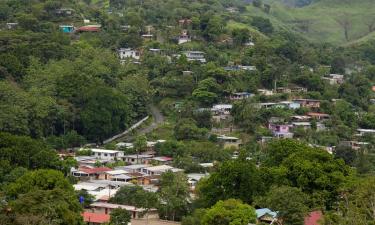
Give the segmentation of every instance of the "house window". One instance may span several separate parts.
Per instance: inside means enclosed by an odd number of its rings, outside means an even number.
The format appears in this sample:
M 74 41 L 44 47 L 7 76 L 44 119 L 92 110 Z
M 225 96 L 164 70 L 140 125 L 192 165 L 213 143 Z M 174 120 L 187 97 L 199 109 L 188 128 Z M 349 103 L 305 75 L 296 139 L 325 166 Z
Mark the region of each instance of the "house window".
M 106 157 L 109 155 L 106 153 L 103 155 Z
M 97 153 L 98 156 L 101 156 L 101 153 Z

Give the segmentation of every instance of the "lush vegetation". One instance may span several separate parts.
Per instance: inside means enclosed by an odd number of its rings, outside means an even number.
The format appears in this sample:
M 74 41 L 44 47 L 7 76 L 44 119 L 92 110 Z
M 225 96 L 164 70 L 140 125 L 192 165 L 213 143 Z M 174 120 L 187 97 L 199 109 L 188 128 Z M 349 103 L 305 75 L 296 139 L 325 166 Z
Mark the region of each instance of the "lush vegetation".
M 370 0 L 349 1 L 327 0 L 314 1 L 304 0 L 267 1 L 217 0 L 202 1 L 162 0 L 125 1 L 63 0 L 2 0 L 0 6 L 0 220 L 3 224 L 82 224 L 82 206 L 78 202 L 78 196 L 85 196 L 84 208 L 93 201 L 87 192 L 74 192 L 69 170 L 78 164 L 72 157 L 58 158 L 57 150 L 73 150 L 88 143 L 103 144 L 104 140 L 123 131 L 150 113 L 149 106 L 153 105 L 162 111 L 166 119 L 154 130 L 135 138 L 134 149 L 122 149 L 127 153 L 141 153 L 147 149 L 147 140 L 166 139 L 155 146 L 156 155 L 173 157 L 172 165 L 189 173 L 211 173 L 199 182 L 192 196 L 185 173 L 166 172 L 161 176 L 157 193 L 146 192 L 139 186 L 121 188 L 109 202 L 132 205 L 148 210 L 157 208 L 162 219 L 181 221 L 185 225 L 246 225 L 256 221 L 255 209 L 267 207 L 278 213 L 285 225 L 299 225 L 310 211 L 321 210 L 324 214 L 324 224 L 374 224 L 374 208 L 375 138 L 371 135 L 357 136 L 357 128 L 375 129 L 374 85 L 375 81 L 375 54 L 373 4 Z M 274 140 L 266 144 L 258 141 L 273 134 L 266 126 L 274 119 L 290 124 L 293 116 L 305 116 L 308 112 L 318 112 L 330 115 L 327 120 L 312 119 L 310 128 L 291 128 L 296 140 Z M 298 98 L 310 98 L 320 101 L 320 109 L 271 107 L 261 108 L 258 103 L 287 101 Z M 220 103 L 233 104 L 230 117 L 214 119 L 210 107 Z M 59 26 L 71 24 L 78 28 L 85 25 L 100 25 L 100 32 L 81 32 L 63 33 Z M 243 142 L 239 149 L 223 147 L 217 135 L 223 133 L 240 138 Z M 129 58 L 120 61 L 117 51 L 121 48 L 130 48 L 140 52 L 140 60 Z M 131 219 L 125 210 L 114 210 L 111 216 L 111 223 L 125 223 Z M 203 51 L 206 64 L 189 59 L 183 51 Z M 330 84 L 322 78 L 332 73 L 345 75 L 342 83 Z M 253 92 L 253 97 L 233 102 L 228 98 L 235 92 Z M 308 91 L 279 93 L 275 91 L 281 87 L 287 88 L 300 87 Z M 345 141 L 355 141 L 364 145 L 356 150 L 341 144 Z M 190 43 L 178 44 L 178 37 L 186 31 L 191 39 Z M 262 95 L 258 89 L 276 89 L 272 96 Z M 201 163 L 213 163 L 213 168 L 205 168 Z M 112 167 L 125 164 L 116 162 L 106 165 Z M 76 154 L 91 155 L 89 149 Z M 335 148 L 331 155 L 323 148 Z M 151 39 L 142 37 L 143 34 L 154 35 Z M 66 15 L 61 9 L 73 11 Z M 114 143 L 110 143 L 105 147 L 114 148 Z

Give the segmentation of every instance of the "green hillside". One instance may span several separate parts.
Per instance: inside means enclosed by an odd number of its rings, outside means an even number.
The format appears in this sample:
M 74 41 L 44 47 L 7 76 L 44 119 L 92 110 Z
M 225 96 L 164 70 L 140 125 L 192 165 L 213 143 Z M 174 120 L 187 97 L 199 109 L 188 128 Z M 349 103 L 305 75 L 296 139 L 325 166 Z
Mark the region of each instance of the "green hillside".
M 267 17 L 272 21 L 275 26 L 286 28 L 290 28 L 303 34 L 308 39 L 317 42 L 327 42 L 337 44 L 346 44 L 349 42 L 356 42 L 358 39 L 363 40 L 367 40 L 370 38 L 363 38 L 370 33 L 369 24 L 374 23 L 372 30 L 375 30 L 375 16 L 373 12 L 375 9 L 375 3 L 371 0 L 358 0 L 354 1 L 344 0 L 322 0 L 307 6 L 298 8 L 287 6 L 279 1 L 274 0 L 264 1 L 272 6 L 269 14 L 266 13 L 260 8 L 255 7 L 251 5 L 247 7 L 247 12 L 251 15 L 255 15 Z M 346 40 L 344 33 L 344 25 L 339 24 L 346 24 L 348 32 L 348 40 Z

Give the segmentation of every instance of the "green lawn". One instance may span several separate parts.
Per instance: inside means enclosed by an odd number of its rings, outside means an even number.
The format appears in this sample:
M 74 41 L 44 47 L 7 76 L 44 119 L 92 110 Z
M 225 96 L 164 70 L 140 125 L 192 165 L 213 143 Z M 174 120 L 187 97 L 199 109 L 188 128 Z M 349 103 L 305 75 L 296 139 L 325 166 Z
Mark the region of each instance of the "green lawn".
M 312 5 L 301 8 L 295 8 L 287 7 L 279 3 L 275 0 L 272 0 L 271 14 L 267 14 L 251 5 L 247 7 L 247 13 L 250 15 L 268 17 L 276 27 L 296 30 L 301 31 L 297 26 L 295 21 L 306 21 L 310 24 L 308 32 L 301 32 L 305 37 L 312 41 L 325 42 L 336 44 L 348 44 L 344 35 L 344 29 L 340 26 L 338 21 L 346 19 L 350 22 L 349 37 L 349 42 L 357 42 L 359 39 L 366 40 L 375 38 L 371 33 L 367 39 L 368 29 L 366 23 L 375 20 L 375 2 L 372 0 L 322 0 Z

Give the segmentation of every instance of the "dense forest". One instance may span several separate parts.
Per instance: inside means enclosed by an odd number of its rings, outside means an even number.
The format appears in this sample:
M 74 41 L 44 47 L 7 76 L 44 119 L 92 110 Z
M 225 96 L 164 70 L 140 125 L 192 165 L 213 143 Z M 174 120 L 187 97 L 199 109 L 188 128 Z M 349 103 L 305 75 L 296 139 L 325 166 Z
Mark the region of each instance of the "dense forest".
M 323 213 L 320 225 L 346 224 L 367 225 L 375 224 L 375 137 L 375 42 L 372 38 L 375 21 L 366 21 L 365 28 L 352 28 L 361 19 L 359 11 L 352 12 L 351 21 L 331 18 L 336 24 L 332 32 L 307 28 L 321 23 L 302 13 L 313 12 L 313 8 L 335 4 L 347 10 L 347 1 L 314 0 L 273 1 L 209 0 L 1 0 L 0 6 L 0 224 L 67 225 L 84 224 L 81 214 L 91 204 L 78 202 L 83 194 L 92 203 L 92 196 L 75 190 L 72 185 L 79 181 L 71 174 L 71 169 L 80 167 L 74 156 L 60 156 L 67 151 L 77 155 L 91 155 L 90 150 L 79 151 L 80 147 L 97 146 L 115 150 L 117 142 L 104 142 L 109 138 L 126 130 L 146 116 L 151 116 L 147 123 L 152 123 L 151 106 L 160 110 L 166 120 L 154 129 L 144 134 L 130 133 L 134 138 L 134 149 L 119 149 L 126 154 L 138 154 L 146 151 L 145 140 L 164 139 L 155 148 L 156 155 L 173 158 L 172 166 L 183 169 L 183 173 L 163 172 L 156 192 L 149 192 L 138 186 L 121 188 L 108 202 L 146 208 L 157 208 L 160 218 L 180 222 L 184 225 L 246 225 L 257 222 L 256 209 L 268 208 L 278 213 L 279 225 L 303 225 L 305 217 L 315 210 Z M 319 107 L 302 106 L 297 108 L 273 106 L 303 99 L 319 102 Z M 189 191 L 187 173 L 210 174 L 199 181 L 193 195 Z M 231 115 L 216 120 L 212 107 L 231 104 Z M 242 140 L 240 148 L 224 147 L 220 142 L 223 134 Z M 271 127 L 287 125 L 294 138 L 277 138 Z M 131 217 L 119 210 L 112 213 L 110 224 L 120 224 Z M 102 164 L 98 161 L 96 167 L 114 167 L 125 162 L 114 162 Z M 233 100 L 235 93 L 247 93 L 250 97 Z M 356 9 L 367 7 L 367 2 L 361 0 Z M 304 119 L 310 116 L 306 129 L 306 121 L 296 123 L 295 118 Z M 209 169 L 202 167 L 203 163 L 212 163 L 213 167 Z M 121 52 L 133 55 L 121 58 Z

